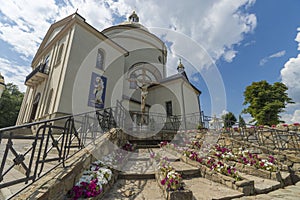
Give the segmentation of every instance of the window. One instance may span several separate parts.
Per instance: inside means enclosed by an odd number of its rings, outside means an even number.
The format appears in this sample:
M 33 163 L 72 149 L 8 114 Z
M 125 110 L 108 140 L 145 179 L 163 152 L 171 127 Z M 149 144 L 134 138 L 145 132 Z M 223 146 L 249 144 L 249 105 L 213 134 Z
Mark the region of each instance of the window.
M 48 74 L 48 73 L 50 69 L 49 63 L 50 57 L 50 55 L 47 55 L 45 59 L 45 67 L 44 72 Z
M 166 101 L 166 108 L 167 116 L 172 116 L 172 101 L 168 101 L 167 103 Z
M 53 89 L 54 88 L 52 88 L 49 93 L 47 102 L 45 112 L 45 114 L 49 114 L 51 101 L 52 101 Z
M 61 60 L 64 47 L 64 44 L 61 44 L 59 48 L 58 55 L 57 54 L 56 64 L 60 62 Z
M 103 70 L 104 69 L 103 65 L 104 61 L 104 54 L 102 50 L 100 49 L 98 49 L 96 61 L 96 68 Z

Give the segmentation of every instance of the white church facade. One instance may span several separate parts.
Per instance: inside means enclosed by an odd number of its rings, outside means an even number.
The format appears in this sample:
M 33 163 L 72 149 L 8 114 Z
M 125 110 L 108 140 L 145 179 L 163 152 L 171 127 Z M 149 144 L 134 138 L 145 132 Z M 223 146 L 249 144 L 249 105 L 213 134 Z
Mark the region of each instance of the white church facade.
M 17 125 L 40 120 L 51 119 L 66 115 L 86 112 L 109 107 L 114 107 L 119 103 L 132 114 L 133 121 L 137 122 L 140 114 L 157 113 L 168 116 L 185 116 L 195 113 L 200 116 L 200 90 L 191 84 L 185 72 L 184 67 L 180 60 L 179 66 L 173 66 L 179 71 L 175 75 L 167 76 L 167 49 L 165 45 L 160 39 L 139 23 L 138 15 L 134 11 L 126 22 L 108 28 L 100 32 L 86 22 L 77 12 L 51 25 L 32 61 L 32 71 L 26 78 L 25 83 L 27 87 L 17 121 Z

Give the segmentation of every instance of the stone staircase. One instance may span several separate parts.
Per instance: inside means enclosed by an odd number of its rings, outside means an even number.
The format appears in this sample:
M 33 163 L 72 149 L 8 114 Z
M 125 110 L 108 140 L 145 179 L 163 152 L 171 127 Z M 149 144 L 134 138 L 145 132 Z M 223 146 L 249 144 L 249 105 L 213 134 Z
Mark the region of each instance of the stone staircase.
M 240 172 L 240 175 L 244 178 L 254 181 L 255 196 L 245 196 L 244 193 L 217 182 L 201 177 L 200 169 L 181 160 L 180 156 L 171 153 L 160 148 L 138 148 L 130 157 L 124 166 L 123 170 L 119 175 L 119 180 L 103 198 L 104 199 L 164 199 L 164 196 L 155 179 L 155 174 L 156 166 L 151 162 L 150 155 L 151 152 L 158 153 L 162 156 L 168 157 L 171 166 L 182 175 L 185 187 L 193 192 L 193 199 L 217 199 L 221 200 L 230 199 L 258 199 L 259 196 L 263 197 L 267 196 L 270 197 L 282 194 L 292 189 L 294 194 L 288 199 L 297 199 L 300 192 L 300 184 L 289 186 L 282 188 L 282 184 L 280 182 L 273 180 L 261 178 L 261 177 Z M 285 177 L 289 175 L 286 171 Z M 295 188 L 299 189 L 298 193 Z
M 143 142 L 136 144 L 136 150 L 130 154 L 128 158 L 122 167 L 118 175 L 118 179 L 115 184 L 111 185 L 110 190 L 104 195 L 102 199 L 114 200 L 117 199 L 133 199 L 137 200 L 142 199 L 164 199 L 164 195 L 155 178 L 155 173 L 157 169 L 157 165 L 150 157 L 151 153 L 159 154 L 163 157 L 167 157 L 170 164 L 176 171 L 182 175 L 185 186 L 185 188 L 193 192 L 193 200 L 202 199 L 217 199 L 221 200 L 230 199 L 298 199 L 300 195 L 300 181 L 295 185 L 285 186 L 279 181 L 263 178 L 255 174 L 251 174 L 240 172 L 238 173 L 244 178 L 254 182 L 254 189 L 255 195 L 247 196 L 242 192 L 212 179 L 204 178 L 200 167 L 185 162 L 180 154 L 168 151 L 163 148 L 159 148 L 159 144 L 147 144 Z M 0 199 L 7 199 L 16 191 L 26 186 L 25 184 L 20 184 L 5 188 L 0 190 Z M 13 168 L 9 177 L 13 178 L 16 177 L 24 176 L 24 171 L 20 168 Z M 19 140 L 17 146 L 17 151 L 23 152 L 29 146 L 28 141 Z M 286 185 L 290 184 L 290 174 L 287 172 L 282 172 L 281 175 L 284 180 L 286 180 Z M 52 163 L 45 163 L 45 169 L 50 169 L 56 165 Z M 53 156 L 58 152 L 55 150 L 49 152 L 49 157 Z M 4 145 L 0 145 L 0 153 L 3 153 Z M 11 156 L 8 162 L 13 162 Z

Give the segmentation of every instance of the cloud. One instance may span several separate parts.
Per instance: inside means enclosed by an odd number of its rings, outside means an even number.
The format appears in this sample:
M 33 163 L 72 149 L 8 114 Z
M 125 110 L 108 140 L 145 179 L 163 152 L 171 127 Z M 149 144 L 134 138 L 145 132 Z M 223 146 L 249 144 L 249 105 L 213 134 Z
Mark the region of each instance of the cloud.
M 232 62 L 232 61 L 236 55 L 237 51 L 232 50 L 228 50 L 230 51 L 225 52 L 223 56 L 226 61 L 228 62 Z
M 266 63 L 271 59 L 274 58 L 278 58 L 283 56 L 287 53 L 286 52 L 285 50 L 281 51 L 280 51 L 264 58 L 260 60 L 259 65 L 262 66 Z
M 281 115 L 283 120 L 285 120 L 287 123 L 300 122 L 300 69 L 300 54 L 299 54 L 294 58 L 290 58 L 285 64 L 281 71 L 281 79 L 284 84 L 288 87 L 288 94 L 292 99 L 295 103 L 296 104 L 291 104 L 287 106 L 286 112 Z M 297 29 L 298 33 L 295 40 L 298 42 L 298 50 L 300 50 L 299 48 L 300 42 L 300 28 Z
M 269 58 L 276 58 L 284 56 L 286 52 L 285 50 L 281 51 L 280 51 L 269 56 Z
M 300 27 L 298 28 L 297 29 L 298 33 L 295 39 L 295 41 L 299 42 L 298 43 L 298 47 L 297 50 L 300 50 Z
M 13 83 L 17 85 L 21 91 L 25 91 L 26 87 L 24 84 L 25 80 L 25 76 L 29 74 L 31 70 L 24 66 L 21 66 L 19 65 L 15 62 L 10 61 L 6 59 L 0 58 L 1 73 L 4 77 L 5 79 L 5 83 Z
M 255 3 L 255 0 L 205 0 L 183 1 L 179 0 L 169 1 L 152 0 L 140 2 L 139 0 L 110 0 L 104 1 L 89 0 L 91 1 L 77 0 L 60 1 L 54 0 L 42 0 L 38 1 L 28 0 L 22 1 L 5 1 L 1 2 L 0 13 L 0 39 L 12 46 L 12 50 L 17 53 L 30 70 L 28 59 L 31 60 L 51 24 L 75 12 L 77 8 L 79 13 L 93 26 L 100 31 L 116 23 L 121 21 L 133 11 L 131 10 L 136 10 L 140 18 L 141 23 L 147 27 L 158 27 L 175 30 L 186 35 L 202 46 L 207 51 L 214 61 L 223 57 L 227 62 L 231 62 L 238 52 L 234 49 L 243 41 L 245 35 L 253 32 L 257 24 L 256 16 L 247 10 Z M 188 54 L 192 51 L 186 46 L 181 44 L 182 51 Z M 169 63 L 175 63 L 178 59 L 174 58 Z M 176 49 L 170 47 L 176 56 Z M 176 41 L 173 41 L 175 46 Z

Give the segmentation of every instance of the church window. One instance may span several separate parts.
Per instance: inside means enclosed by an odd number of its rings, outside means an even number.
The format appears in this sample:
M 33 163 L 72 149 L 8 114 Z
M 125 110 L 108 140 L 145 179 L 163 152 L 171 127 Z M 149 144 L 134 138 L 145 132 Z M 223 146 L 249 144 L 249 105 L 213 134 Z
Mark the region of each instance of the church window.
M 50 54 L 46 56 L 45 61 L 45 66 L 44 64 L 45 67 L 43 71 L 45 72 L 43 73 L 47 73 L 47 75 L 50 69 L 50 65 L 49 62 L 50 58 Z
M 49 93 L 47 102 L 45 112 L 45 114 L 49 114 L 50 112 L 50 105 L 52 100 L 53 92 L 53 88 L 52 88 Z
M 56 63 L 59 63 L 61 60 L 64 47 L 64 44 L 61 44 L 59 48 L 58 55 L 57 56 Z
M 168 117 L 171 116 L 172 116 L 172 101 L 167 101 L 166 104 L 166 113 Z
M 96 68 L 103 70 L 104 69 L 103 65 L 104 61 L 104 54 L 103 50 L 99 49 L 98 49 L 96 61 Z

